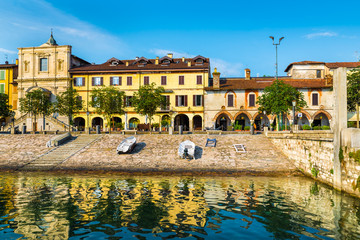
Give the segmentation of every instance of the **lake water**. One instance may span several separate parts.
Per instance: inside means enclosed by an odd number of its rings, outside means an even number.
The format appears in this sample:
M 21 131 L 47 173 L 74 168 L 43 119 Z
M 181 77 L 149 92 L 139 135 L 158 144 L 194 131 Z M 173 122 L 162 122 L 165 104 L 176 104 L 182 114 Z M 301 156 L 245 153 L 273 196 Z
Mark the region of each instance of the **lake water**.
M 347 195 L 339 193 L 324 185 L 304 177 L 251 177 L 247 176 L 235 177 L 146 176 L 128 175 L 47 175 L 35 173 L 19 173 L 13 174 L 1 173 L 0 182 L 0 239 L 178 239 L 182 238 L 195 239 L 360 239 L 360 200 Z

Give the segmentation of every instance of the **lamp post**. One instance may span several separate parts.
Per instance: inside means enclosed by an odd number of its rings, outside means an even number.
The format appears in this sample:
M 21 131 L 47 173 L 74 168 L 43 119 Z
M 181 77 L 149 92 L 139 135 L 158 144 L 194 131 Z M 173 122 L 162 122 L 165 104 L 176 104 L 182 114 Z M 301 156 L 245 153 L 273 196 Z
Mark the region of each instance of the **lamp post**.
M 280 38 L 278 43 L 275 43 L 274 37 L 272 36 L 268 37 L 271 38 L 273 41 L 273 45 L 275 45 L 276 51 L 276 81 L 278 78 L 278 55 L 277 50 L 279 44 L 280 46 L 280 42 L 285 38 L 283 37 Z
M 293 129 L 295 129 L 295 125 L 297 124 L 295 117 L 296 117 L 295 114 L 296 100 L 294 100 L 292 101 L 293 111 Z

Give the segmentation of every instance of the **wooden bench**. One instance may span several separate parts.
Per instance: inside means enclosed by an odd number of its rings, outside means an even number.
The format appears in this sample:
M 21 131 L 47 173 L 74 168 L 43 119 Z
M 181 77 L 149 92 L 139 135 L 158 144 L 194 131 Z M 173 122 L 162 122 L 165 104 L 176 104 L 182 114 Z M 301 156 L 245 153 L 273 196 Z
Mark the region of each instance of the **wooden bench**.
M 132 134 L 137 135 L 137 130 L 122 130 L 122 134 L 124 135 L 125 134 L 134 133 Z

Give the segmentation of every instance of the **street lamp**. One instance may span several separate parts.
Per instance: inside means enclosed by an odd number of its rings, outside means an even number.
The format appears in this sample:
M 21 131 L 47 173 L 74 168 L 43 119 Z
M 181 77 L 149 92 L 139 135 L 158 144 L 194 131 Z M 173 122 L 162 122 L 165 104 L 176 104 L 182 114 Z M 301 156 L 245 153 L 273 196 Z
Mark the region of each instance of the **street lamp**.
M 293 125 L 294 127 L 297 123 L 295 118 L 295 114 L 296 100 L 294 100 L 292 101 L 293 111 Z
M 278 78 L 278 57 L 277 48 L 279 44 L 280 46 L 280 42 L 285 38 L 283 37 L 280 38 L 278 43 L 275 43 L 274 38 L 273 36 L 269 36 L 269 39 L 270 37 L 273 41 L 273 45 L 275 45 L 276 49 L 276 81 Z

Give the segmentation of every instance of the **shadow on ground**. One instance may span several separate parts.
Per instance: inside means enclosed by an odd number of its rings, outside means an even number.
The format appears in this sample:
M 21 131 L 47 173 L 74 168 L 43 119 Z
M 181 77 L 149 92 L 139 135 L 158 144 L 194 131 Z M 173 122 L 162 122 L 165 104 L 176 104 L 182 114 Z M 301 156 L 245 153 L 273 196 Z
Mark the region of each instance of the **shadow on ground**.
M 199 147 L 200 146 L 195 146 L 195 154 L 194 159 L 200 159 L 202 156 L 203 152 L 203 148 Z
M 131 154 L 135 154 L 140 152 L 141 150 L 145 148 L 146 144 L 147 143 L 141 142 L 139 143 L 137 143 L 132 152 L 131 153 Z

